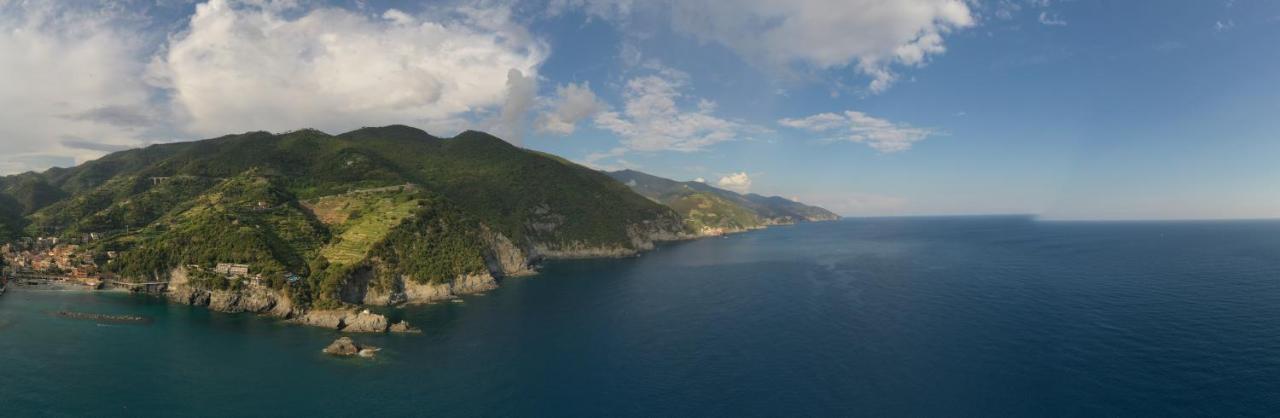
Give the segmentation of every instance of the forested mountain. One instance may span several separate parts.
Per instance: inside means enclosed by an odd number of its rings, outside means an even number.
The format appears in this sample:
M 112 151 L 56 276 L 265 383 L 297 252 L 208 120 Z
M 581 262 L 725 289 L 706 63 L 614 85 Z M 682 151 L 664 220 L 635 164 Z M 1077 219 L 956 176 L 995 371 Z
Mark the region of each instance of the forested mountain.
M 114 153 L 79 166 L 0 178 L 0 231 L 7 240 L 22 236 L 53 236 L 86 241 L 87 251 L 115 256 L 103 262 L 108 271 L 132 281 L 165 280 L 178 267 L 204 287 L 217 289 L 236 285 L 207 272 L 218 263 L 245 264 L 274 288 L 284 289 L 288 277 L 305 278 L 289 288 L 300 301 L 329 304 L 360 303 L 372 293 L 394 302 L 409 284 L 448 284 L 459 277 L 478 274 L 520 274 L 539 258 L 631 254 L 651 247 L 653 242 L 690 236 L 676 212 L 634 193 L 605 174 L 540 153 L 520 149 L 490 135 L 472 130 L 444 140 L 405 125 L 362 129 L 335 136 L 310 129 L 281 134 L 253 132 L 200 141 L 157 145 Z
M 831 212 L 779 198 L 739 194 L 696 183 L 681 183 L 636 172 L 602 173 L 545 153 L 521 149 L 486 133 L 469 131 L 452 138 L 438 138 L 411 127 L 395 125 L 332 135 L 311 129 L 278 134 L 252 132 L 193 142 L 162 144 L 114 153 L 82 165 L 0 178 L 0 238 L 53 237 L 79 244 L 77 256 L 91 257 L 115 282 L 163 283 L 161 290 L 174 300 L 230 311 L 269 312 L 286 317 L 352 305 L 431 301 L 494 288 L 497 276 L 526 274 L 539 259 L 630 255 L 651 248 L 655 242 L 745 230 L 774 224 L 833 219 Z M 304 320 L 343 329 L 345 321 L 366 318 L 311 315 Z
M 838 215 L 819 207 L 807 205 L 776 196 L 768 197 L 755 194 L 742 194 L 714 187 L 701 182 L 680 182 L 632 170 L 622 170 L 608 173 L 614 178 L 627 185 L 640 194 L 675 209 L 693 229 L 704 231 L 732 232 L 778 224 L 832 220 L 839 219 Z

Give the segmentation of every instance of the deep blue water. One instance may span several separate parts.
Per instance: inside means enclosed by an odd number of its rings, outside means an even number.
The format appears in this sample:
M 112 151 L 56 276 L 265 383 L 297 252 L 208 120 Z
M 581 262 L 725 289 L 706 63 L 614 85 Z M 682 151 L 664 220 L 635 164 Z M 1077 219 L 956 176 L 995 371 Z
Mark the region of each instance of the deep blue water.
M 0 297 L 0 416 L 240 416 L 340 415 L 345 416 L 1075 416 L 1280 415 L 1280 222 L 1039 222 L 1024 217 L 860 219 L 777 228 L 729 237 L 673 244 L 635 259 L 555 262 L 534 277 L 506 280 L 500 290 L 452 303 L 406 308 L 403 316 L 427 330 L 423 336 L 360 336 L 357 340 L 385 347 L 377 361 L 328 358 L 318 352 L 337 334 L 246 315 L 229 315 L 123 294 L 15 291 Z M 52 317 L 57 309 L 149 315 L 152 325 L 104 325 Z

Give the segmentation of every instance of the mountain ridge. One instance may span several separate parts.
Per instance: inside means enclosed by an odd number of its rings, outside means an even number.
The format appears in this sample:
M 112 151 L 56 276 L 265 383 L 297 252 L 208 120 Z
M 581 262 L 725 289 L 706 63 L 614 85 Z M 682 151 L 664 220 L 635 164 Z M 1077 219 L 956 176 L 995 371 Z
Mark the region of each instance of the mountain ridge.
M 630 169 L 607 172 L 612 177 L 630 187 L 641 195 L 671 207 L 681 214 L 687 223 L 707 234 L 719 234 L 737 232 L 773 225 L 838 220 L 839 216 L 822 208 L 793 201 L 777 196 L 765 196 L 753 193 L 744 194 L 708 185 L 702 182 L 692 181 L 681 182 Z
M 123 285 L 164 295 L 174 301 L 229 312 L 255 312 L 348 331 L 386 331 L 391 323 L 355 311 L 357 306 L 431 302 L 493 289 L 500 277 L 531 274 L 542 259 L 629 256 L 653 248 L 655 243 L 710 235 L 704 225 L 684 217 L 699 201 L 662 203 L 643 196 L 609 175 L 550 154 L 523 149 L 482 131 L 467 131 L 445 139 L 408 126 L 367 127 L 336 135 L 308 128 L 276 134 L 260 131 L 119 151 L 74 167 L 0 177 L 0 234 L 20 246 L 6 247 L 5 260 L 28 269 L 40 263 L 40 242 L 18 237 L 60 237 L 65 260 L 54 260 L 59 271 L 90 271 Z M 734 228 L 742 230 L 761 226 L 757 214 L 781 211 L 742 195 L 724 195 L 708 190 L 697 198 L 710 199 L 741 220 Z

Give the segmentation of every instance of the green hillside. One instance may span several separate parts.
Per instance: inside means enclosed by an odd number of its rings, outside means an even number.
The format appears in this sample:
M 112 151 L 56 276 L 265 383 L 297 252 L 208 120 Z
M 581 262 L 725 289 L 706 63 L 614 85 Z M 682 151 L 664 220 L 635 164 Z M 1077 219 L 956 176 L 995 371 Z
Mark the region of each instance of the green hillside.
M 764 225 L 764 221 L 755 213 L 749 209 L 729 201 L 712 193 L 694 191 L 690 190 L 665 195 L 659 200 L 684 216 L 687 224 L 696 230 L 701 231 L 721 230 L 728 231 L 737 231 L 760 227 Z
M 361 129 L 336 136 L 309 129 L 280 134 L 253 132 L 200 141 L 157 145 L 114 153 L 82 165 L 0 178 L 0 238 L 56 236 L 76 240 L 97 237 L 86 246 L 103 259 L 108 252 L 119 255 L 105 266 L 126 280 L 163 280 L 175 266 L 206 272 L 218 263 L 246 264 L 272 287 L 290 287 L 298 300 L 333 305 L 352 274 L 372 271 L 384 285 L 402 279 L 425 283 L 446 283 L 459 275 L 484 272 L 487 258 L 495 257 L 492 240 L 514 243 L 515 257 L 533 262 L 544 252 L 567 255 L 596 248 L 638 252 L 657 240 L 686 236 L 688 231 L 674 211 L 634 193 L 605 174 L 545 154 L 523 150 L 485 133 L 469 131 L 452 138 L 437 138 L 413 127 L 397 126 Z M 194 283 L 212 288 L 238 285 L 202 272 Z M 291 273 L 305 278 L 299 283 L 286 284 Z
M 818 207 L 807 205 L 779 197 L 768 197 L 755 194 L 742 194 L 713 187 L 701 182 L 680 182 L 632 170 L 622 170 L 606 173 L 640 194 L 671 207 L 681 214 L 686 223 L 697 229 L 708 228 L 721 228 L 731 230 L 749 229 L 771 224 L 835 220 L 840 216 Z

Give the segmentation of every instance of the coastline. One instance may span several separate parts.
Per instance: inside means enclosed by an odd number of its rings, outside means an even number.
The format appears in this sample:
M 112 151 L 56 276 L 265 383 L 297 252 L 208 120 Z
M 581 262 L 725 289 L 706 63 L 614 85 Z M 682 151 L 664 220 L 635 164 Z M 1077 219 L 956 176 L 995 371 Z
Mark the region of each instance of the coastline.
M 418 283 L 402 278 L 393 291 L 358 288 L 369 284 L 354 277 L 345 286 L 357 288 L 350 293 L 360 302 L 336 308 L 319 309 L 298 307 L 284 290 L 255 287 L 233 290 L 216 290 L 200 289 L 189 285 L 185 270 L 179 267 L 170 272 L 170 280 L 162 285 L 139 289 L 111 286 L 95 291 L 121 291 L 146 294 L 163 298 L 173 303 L 202 307 L 216 312 L 231 313 L 248 313 L 277 319 L 290 324 L 330 329 L 344 333 L 419 333 L 423 331 L 404 321 L 394 321 L 385 315 L 371 312 L 366 308 L 373 306 L 397 307 L 448 302 L 469 295 L 481 294 L 498 288 L 505 279 L 538 275 L 540 263 L 547 261 L 620 258 L 637 257 L 656 248 L 656 244 L 681 242 L 740 234 L 776 227 L 794 226 L 799 223 L 832 222 L 841 218 L 793 222 L 773 222 L 754 228 L 706 231 L 688 234 L 658 233 L 643 237 L 633 237 L 634 248 L 575 246 L 555 249 L 534 245 L 527 253 L 499 234 L 491 242 L 488 272 L 483 274 L 462 275 L 447 283 Z

